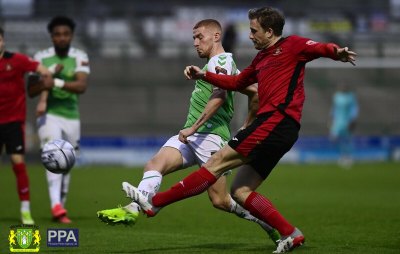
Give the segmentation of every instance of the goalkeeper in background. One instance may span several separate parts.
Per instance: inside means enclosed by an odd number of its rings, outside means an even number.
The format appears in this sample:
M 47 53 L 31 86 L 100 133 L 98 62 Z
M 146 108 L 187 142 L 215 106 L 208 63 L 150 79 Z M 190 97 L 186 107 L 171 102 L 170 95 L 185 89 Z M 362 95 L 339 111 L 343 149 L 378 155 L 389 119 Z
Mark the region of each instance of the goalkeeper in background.
M 75 22 L 67 17 L 59 16 L 53 18 L 48 25 L 48 32 L 50 33 L 53 44 L 50 48 L 37 52 L 33 58 L 49 68 L 53 74 L 54 82 L 54 87 L 47 87 L 42 84 L 36 86 L 32 86 L 29 91 L 31 96 L 40 95 L 36 110 L 37 118 L 38 132 L 42 147 L 48 140 L 58 139 L 62 139 L 67 141 L 73 145 L 76 151 L 79 149 L 80 132 L 80 118 L 78 102 L 80 94 L 84 93 L 87 87 L 87 79 L 90 72 L 88 57 L 85 52 L 77 48 L 71 47 L 75 26 Z M 56 174 L 46 171 L 53 219 L 58 222 L 67 224 L 72 222 L 67 216 L 67 211 L 65 208 L 65 204 L 70 182 L 70 173 L 64 174 Z
M 204 81 L 198 80 L 192 93 L 187 120 L 182 130 L 176 135 L 170 138 L 159 151 L 145 166 L 143 178 L 138 187 L 142 194 L 150 198 L 159 190 L 163 176 L 178 170 L 190 167 L 196 164 L 200 166 L 208 161 L 211 156 L 225 145 L 231 136 L 229 124 L 233 116 L 233 101 L 234 93 L 215 87 Z M 239 73 L 231 53 L 227 53 L 222 46 L 222 30 L 219 22 L 212 19 L 208 19 L 198 22 L 193 29 L 194 46 L 200 58 L 208 59 L 203 69 L 221 75 L 235 75 Z M 214 207 L 230 213 L 233 213 L 242 218 L 258 223 L 268 234 L 274 243 L 280 238 L 279 233 L 274 229 L 264 222 L 256 218 L 232 199 L 227 191 L 226 182 L 226 176 L 224 176 L 208 189 L 208 195 Z M 98 213 L 99 218 L 109 224 L 134 224 L 138 216 L 138 205 L 134 202 L 124 207 L 100 211 Z M 253 85 L 239 92 L 247 95 L 249 100 L 249 113 L 243 127 L 247 127 L 254 119 L 258 106 L 257 86 Z
M 337 144 L 339 151 L 339 157 L 338 164 L 342 167 L 346 168 L 350 168 L 353 162 L 352 155 L 352 133 L 354 129 L 359 110 L 357 100 L 355 95 L 349 88 L 346 84 L 340 83 L 337 90 L 333 96 L 331 113 L 332 121 L 330 128 L 330 136 L 333 141 Z

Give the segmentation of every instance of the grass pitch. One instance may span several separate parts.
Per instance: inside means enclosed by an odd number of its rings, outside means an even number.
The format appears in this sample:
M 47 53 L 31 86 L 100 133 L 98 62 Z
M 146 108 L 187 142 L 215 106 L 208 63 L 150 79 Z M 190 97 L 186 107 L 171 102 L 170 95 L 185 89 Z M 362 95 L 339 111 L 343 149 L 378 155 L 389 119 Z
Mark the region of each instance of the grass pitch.
M 163 210 L 154 218 L 149 219 L 141 215 L 137 224 L 131 227 L 121 226 L 109 226 L 102 223 L 96 218 L 96 211 L 128 203 L 121 190 L 121 181 L 128 181 L 137 185 L 142 175 L 141 169 L 130 169 L 119 167 L 102 167 L 92 166 L 73 169 L 71 188 L 67 203 L 67 208 L 73 224 L 67 226 L 53 223 L 50 219 L 50 208 L 44 169 L 37 165 L 28 165 L 31 187 L 32 214 L 40 230 L 42 238 L 40 253 L 230 253 L 270 253 L 276 248 L 258 225 L 238 218 L 234 215 L 225 213 L 214 209 L 205 194 L 173 204 Z M 289 221 L 301 229 L 306 237 L 306 244 L 293 252 L 298 253 L 400 253 L 400 163 L 377 163 L 375 164 L 357 164 L 350 170 L 342 169 L 333 164 L 315 165 L 291 165 L 283 164 L 277 167 L 258 191 L 268 197 Z M 9 253 L 8 240 L 9 226 L 19 224 L 19 204 L 15 188 L 15 178 L 9 165 L 3 162 L 0 166 L 0 253 Z M 79 228 L 79 247 L 67 248 L 47 248 L 47 228 Z M 161 190 L 164 190 L 188 174 L 189 169 L 165 177 Z

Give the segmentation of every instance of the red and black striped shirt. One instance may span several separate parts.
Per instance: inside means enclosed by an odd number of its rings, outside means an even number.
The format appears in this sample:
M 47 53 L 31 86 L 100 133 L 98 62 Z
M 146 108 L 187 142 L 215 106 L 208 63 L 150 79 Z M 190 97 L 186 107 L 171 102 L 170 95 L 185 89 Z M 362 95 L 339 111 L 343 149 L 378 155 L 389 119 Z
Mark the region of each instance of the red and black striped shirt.
M 238 75 L 234 76 L 226 75 L 219 75 L 207 72 L 204 80 L 217 86 L 227 90 L 240 90 L 254 83 L 258 83 L 259 109 L 257 114 L 278 110 L 294 119 L 300 123 L 303 105 L 305 97 L 303 84 L 305 64 L 308 62 L 320 57 L 328 57 L 338 61 L 334 48 L 338 48 L 337 44 L 329 43 L 319 43 L 309 39 L 293 35 L 281 39 L 271 47 L 261 50 L 254 59 L 251 64 Z

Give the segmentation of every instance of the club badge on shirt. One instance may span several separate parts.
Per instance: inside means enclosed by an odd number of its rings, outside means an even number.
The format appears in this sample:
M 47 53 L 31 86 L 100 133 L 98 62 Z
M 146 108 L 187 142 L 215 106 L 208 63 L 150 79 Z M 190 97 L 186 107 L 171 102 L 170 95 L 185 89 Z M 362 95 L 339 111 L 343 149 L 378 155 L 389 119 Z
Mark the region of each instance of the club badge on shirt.
M 7 63 L 5 66 L 5 70 L 7 71 L 11 71 L 13 69 L 11 65 L 12 64 Z
M 282 49 L 283 48 L 279 47 L 277 49 L 276 47 L 274 54 L 273 52 L 273 56 L 276 56 L 282 53 Z

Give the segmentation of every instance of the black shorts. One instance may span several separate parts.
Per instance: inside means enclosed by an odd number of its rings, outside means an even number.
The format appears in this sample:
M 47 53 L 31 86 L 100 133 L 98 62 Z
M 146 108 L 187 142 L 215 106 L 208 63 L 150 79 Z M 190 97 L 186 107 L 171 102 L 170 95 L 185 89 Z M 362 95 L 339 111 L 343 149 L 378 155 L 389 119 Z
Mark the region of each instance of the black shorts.
M 300 124 L 292 118 L 277 111 L 273 111 L 259 115 L 250 126 L 245 129 L 238 132 L 228 143 L 229 146 L 242 155 L 249 158 L 250 162 L 247 164 L 253 167 L 264 180 L 269 174 L 286 152 L 288 152 L 297 140 L 300 128 Z
M 1 155 L 3 145 L 5 145 L 7 154 L 24 154 L 25 152 L 25 141 L 24 143 L 25 135 L 25 124 L 22 122 L 10 122 L 12 123 L 8 123 L 0 124 L 0 153 Z

